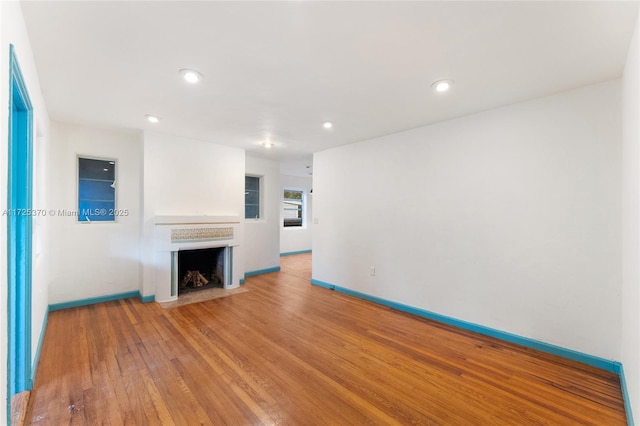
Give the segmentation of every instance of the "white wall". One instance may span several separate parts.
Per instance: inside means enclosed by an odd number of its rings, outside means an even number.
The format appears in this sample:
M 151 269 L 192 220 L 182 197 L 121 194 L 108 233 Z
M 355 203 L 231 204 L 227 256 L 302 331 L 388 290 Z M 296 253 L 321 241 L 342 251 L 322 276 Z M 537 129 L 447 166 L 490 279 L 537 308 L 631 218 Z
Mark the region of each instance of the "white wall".
M 46 174 L 47 150 L 49 135 L 49 118 L 42 95 L 30 44 L 19 2 L 0 2 L 0 102 L 4 107 L 0 109 L 0 150 L 5 154 L 0 157 L 0 170 L 6 171 L 0 174 L 0 210 L 4 211 L 7 207 L 7 175 L 8 129 L 9 69 L 9 45 L 13 43 L 33 108 L 34 176 L 34 208 L 42 208 L 47 203 L 47 199 L 42 178 Z M 50 262 L 49 254 L 41 243 L 49 230 L 49 221 L 45 218 L 34 222 L 34 246 L 32 290 L 32 362 L 36 354 L 37 345 L 42 332 L 42 326 L 47 310 L 48 287 L 46 279 Z M 0 353 L 0 417 L 0 423 L 6 419 L 7 384 L 7 352 L 3 349 Z M 7 306 L 7 260 L 6 244 L 0 244 L 0 289 L 0 306 Z M 0 346 L 4 348 L 8 347 L 7 326 L 7 317 L 4 313 L 0 318 Z M 1 241 L 7 241 L 7 230 L 5 218 L 0 221 Z
M 621 179 L 620 80 L 597 85 L 314 154 L 314 217 L 320 222 L 313 226 L 313 275 L 315 279 L 407 305 L 609 359 L 620 360 L 621 224 Z M 376 276 L 369 276 L 370 267 L 376 267 Z
M 247 155 L 245 174 L 262 177 L 261 198 L 262 207 L 261 212 L 263 216 L 259 219 L 245 219 L 245 272 L 250 272 L 279 267 L 280 239 L 279 231 L 281 198 L 280 191 L 280 178 L 279 163 L 271 160 L 257 158 Z
M 622 109 L 623 127 L 623 248 L 622 327 L 622 361 L 633 411 L 636 421 L 640 421 L 640 123 L 640 42 L 639 38 L 640 20 L 639 16 L 629 50 L 623 80 L 623 105 Z
M 49 244 L 52 254 L 52 265 L 50 269 L 50 287 L 49 302 L 52 304 L 139 290 L 140 281 L 138 264 L 139 246 L 139 215 L 141 206 L 140 181 L 141 177 L 140 162 L 142 134 L 138 131 L 89 128 L 76 125 L 53 122 L 51 129 L 51 165 L 49 178 L 50 208 L 56 210 L 77 210 L 77 156 L 116 159 L 116 205 L 118 209 L 128 209 L 129 215 L 118 217 L 115 223 L 79 223 L 76 216 L 64 216 L 60 214 L 53 219 Z
M 300 190 L 304 191 L 305 201 L 305 206 L 303 224 L 303 228 L 295 227 L 290 227 L 286 228 L 283 226 L 282 209 L 281 204 L 280 237 L 280 253 L 287 253 L 301 251 L 311 250 L 312 236 L 312 221 L 313 195 L 309 194 L 312 188 L 312 178 L 308 177 L 281 175 L 281 186 L 280 198 L 282 198 L 283 190 L 288 189 Z
M 155 293 L 153 237 L 154 233 L 154 215 L 192 215 L 235 216 L 244 217 L 244 181 L 245 159 L 244 150 L 223 146 L 210 142 L 145 132 L 144 137 L 144 210 L 142 218 L 144 225 L 142 237 L 143 243 L 140 254 L 143 273 L 143 285 L 141 292 L 145 297 Z M 242 272 L 244 245 L 240 234 L 240 248 L 234 250 L 234 262 Z M 241 234 L 243 227 L 238 226 Z

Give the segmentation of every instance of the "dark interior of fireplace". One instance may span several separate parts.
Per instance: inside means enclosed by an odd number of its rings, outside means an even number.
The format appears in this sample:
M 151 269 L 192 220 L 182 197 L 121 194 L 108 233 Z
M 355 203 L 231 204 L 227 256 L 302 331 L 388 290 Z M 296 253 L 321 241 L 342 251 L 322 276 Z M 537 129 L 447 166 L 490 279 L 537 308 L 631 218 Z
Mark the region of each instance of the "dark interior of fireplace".
M 219 288 L 224 288 L 224 247 L 220 248 L 212 248 L 193 250 L 178 251 L 178 295 L 196 291 L 218 287 Z

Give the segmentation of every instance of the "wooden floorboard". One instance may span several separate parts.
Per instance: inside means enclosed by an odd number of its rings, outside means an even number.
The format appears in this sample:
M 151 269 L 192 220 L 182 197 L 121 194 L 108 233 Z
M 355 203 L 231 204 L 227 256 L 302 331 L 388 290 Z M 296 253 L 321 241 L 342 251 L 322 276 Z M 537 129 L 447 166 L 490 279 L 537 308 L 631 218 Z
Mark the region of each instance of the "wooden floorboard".
M 34 388 L 28 403 L 25 424 L 71 425 L 120 424 L 137 425 L 354 425 L 375 424 L 476 425 L 625 425 L 625 417 L 618 376 L 613 373 L 417 317 L 309 284 L 311 273 L 311 254 L 282 257 L 282 271 L 246 279 L 247 292 L 169 309 L 131 299 L 50 312 Z
M 11 398 L 11 426 L 21 426 L 25 424 L 25 420 L 29 397 L 30 397 L 30 391 L 24 391 L 19 393 L 18 393 Z

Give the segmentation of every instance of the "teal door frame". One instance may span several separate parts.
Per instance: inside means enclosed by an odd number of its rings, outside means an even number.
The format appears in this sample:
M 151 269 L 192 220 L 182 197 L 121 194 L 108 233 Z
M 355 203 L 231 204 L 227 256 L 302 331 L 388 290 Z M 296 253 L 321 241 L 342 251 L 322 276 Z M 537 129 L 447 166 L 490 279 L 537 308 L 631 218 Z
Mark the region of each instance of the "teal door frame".
M 10 417 L 10 398 L 18 393 L 32 388 L 31 369 L 31 341 L 32 241 L 32 217 L 30 213 L 32 206 L 33 180 L 33 156 L 32 149 L 33 141 L 32 128 L 33 124 L 32 107 L 15 52 L 14 46 L 10 44 L 9 118 L 8 129 L 8 171 L 7 228 L 8 319 L 7 412 Z

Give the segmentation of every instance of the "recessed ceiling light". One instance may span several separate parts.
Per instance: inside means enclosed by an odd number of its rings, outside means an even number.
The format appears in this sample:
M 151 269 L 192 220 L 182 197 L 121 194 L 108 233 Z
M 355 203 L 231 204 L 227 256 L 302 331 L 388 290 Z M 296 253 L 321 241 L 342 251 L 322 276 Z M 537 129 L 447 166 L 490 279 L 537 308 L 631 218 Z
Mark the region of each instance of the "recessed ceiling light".
M 159 123 L 160 119 L 160 117 L 154 115 L 148 114 L 146 114 L 145 117 L 146 118 L 148 122 L 155 124 Z
M 189 69 L 181 69 L 179 72 L 183 79 L 187 82 L 191 84 L 193 84 L 197 83 L 203 79 L 203 75 L 197 71 Z
M 273 147 L 273 143 L 270 141 L 265 141 L 263 144 L 264 147 L 268 149 L 271 149 L 269 148 Z
M 328 121 L 323 123 L 323 128 L 326 129 L 331 129 L 333 127 L 333 123 Z
M 435 91 L 440 93 L 449 91 L 453 85 L 453 81 L 445 79 L 446 80 L 439 80 L 433 83 L 432 87 Z

